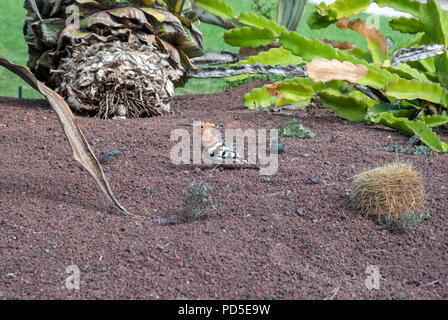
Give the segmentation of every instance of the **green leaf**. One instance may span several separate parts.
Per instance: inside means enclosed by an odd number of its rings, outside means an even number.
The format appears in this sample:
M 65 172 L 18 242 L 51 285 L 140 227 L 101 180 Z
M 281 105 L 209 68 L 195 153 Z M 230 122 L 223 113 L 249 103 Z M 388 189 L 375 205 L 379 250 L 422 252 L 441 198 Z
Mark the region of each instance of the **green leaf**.
M 311 29 L 319 29 L 324 28 L 336 22 L 340 19 L 344 17 L 348 17 L 362 12 L 366 10 L 370 5 L 370 0 L 338 0 L 326 6 L 327 5 L 323 2 L 316 7 L 316 12 L 313 12 L 309 17 L 307 21 L 308 24 Z
M 436 71 L 434 63 L 434 58 L 430 57 L 432 58 L 425 59 L 423 60 L 419 60 L 418 63 L 423 67 L 425 72 L 435 73 Z
M 362 12 L 366 10 L 370 6 L 371 2 L 370 0 L 338 0 L 328 5 L 328 10 L 333 10 L 337 13 L 336 20 L 344 17 L 348 17 Z
M 304 37 L 295 32 L 283 32 L 279 37 L 279 42 L 287 49 L 292 51 L 296 55 L 300 56 L 306 61 L 310 61 L 314 59 L 319 59 L 324 58 L 329 60 L 334 59 L 342 62 L 347 61 L 357 64 L 361 64 L 369 68 L 369 73 L 358 81 L 359 84 L 370 86 L 377 89 L 383 88 L 394 76 L 388 71 L 372 65 L 363 60 L 362 60 L 351 54 L 347 51 L 343 51 L 325 44 L 318 40 L 315 40 Z M 394 77 L 398 79 L 398 76 Z
M 433 127 L 442 125 L 447 123 L 448 122 L 448 118 L 444 116 L 439 116 L 428 116 L 420 119 L 423 120 L 428 127 Z
M 375 2 L 379 5 L 377 6 L 383 7 L 387 6 L 399 11 L 405 12 L 410 14 L 413 16 L 418 18 L 419 16 L 420 8 L 425 5 L 417 1 L 411 0 L 376 0 Z
M 448 46 L 448 12 L 441 9 L 439 4 L 433 0 L 428 0 L 427 5 L 421 10 L 420 17 L 421 22 L 424 24 L 426 34 L 431 38 L 433 43 L 445 44 L 443 45 Z M 448 87 L 448 55 L 445 53 L 434 58 L 435 63 L 438 70 L 437 74 L 440 82 L 446 87 Z
M 359 59 L 364 60 L 369 63 L 373 62 L 373 60 L 370 52 L 359 47 L 355 47 L 355 48 L 348 50 L 347 51 L 354 56 Z
M 302 84 L 295 82 L 282 82 L 277 85 L 277 88 L 280 93 L 287 99 L 294 101 L 299 101 L 308 100 L 312 98 L 314 93 L 314 91 L 312 87 Z
M 310 29 L 314 30 L 318 29 L 322 29 L 327 27 L 336 22 L 336 20 L 331 20 L 327 17 L 323 17 L 318 14 L 318 12 L 312 12 L 309 16 L 307 20 L 307 23 Z
M 273 48 L 269 50 L 261 52 L 256 56 L 250 56 L 247 61 L 240 61 L 241 64 L 246 63 L 252 65 L 258 63 L 262 63 L 266 65 L 281 65 L 285 66 L 290 65 L 297 65 L 303 62 L 302 58 L 295 55 L 290 51 L 283 48 Z
M 426 4 L 422 4 L 420 8 L 418 16 L 420 23 L 424 26 L 424 30 L 431 39 L 436 43 L 447 44 L 447 21 L 443 21 L 448 17 L 447 12 L 441 9 L 438 3 L 433 0 L 428 0 Z
M 436 74 L 438 78 L 440 83 L 446 88 L 448 88 L 448 53 L 446 52 L 442 54 L 435 57 L 434 58 L 435 65 L 436 69 Z
M 327 92 L 320 92 L 319 95 L 324 105 L 324 106 L 328 107 L 338 114 L 339 116 L 352 122 L 359 122 L 364 121 L 368 107 L 366 103 L 353 97 L 347 96 L 334 95 Z
M 211 13 L 224 19 L 232 19 L 236 17 L 236 15 L 233 9 L 226 2 L 219 0 L 195 0 L 195 4 L 199 7 Z
M 408 65 L 422 73 L 424 73 L 427 78 L 431 81 L 438 82 L 438 78 L 435 74 L 436 71 L 433 57 L 422 60 L 421 60 L 405 63 Z
M 416 114 L 417 110 L 417 109 L 411 106 L 404 106 L 400 104 L 377 104 L 372 107 L 368 108 L 367 113 L 369 115 L 377 115 L 383 113 L 391 113 L 393 116 L 398 117 L 403 117 L 408 118 Z
M 424 30 L 424 25 L 418 20 L 414 18 L 398 17 L 399 18 L 395 17 L 389 20 L 389 24 L 392 29 L 399 31 L 403 33 L 409 33 L 413 34 L 421 32 Z
M 446 142 L 441 142 L 439 137 L 432 131 L 430 125 L 426 124 L 425 120 L 412 121 L 406 118 L 398 118 L 389 113 L 383 113 L 376 116 L 368 116 L 369 120 L 374 122 L 394 129 L 406 135 L 411 136 L 418 135 L 421 141 L 426 145 L 432 149 L 438 152 L 447 152 L 448 148 Z M 428 119 L 428 123 L 431 124 L 431 119 Z
M 418 18 L 425 28 L 426 35 L 431 38 L 432 42 L 441 44 L 448 45 L 448 12 L 441 9 L 439 4 L 433 0 L 428 0 L 426 5 L 422 4 L 419 13 Z M 445 51 L 445 53 L 434 58 L 435 65 L 437 70 L 436 74 L 441 84 L 446 88 L 448 88 L 448 55 Z
M 431 82 L 424 82 L 416 80 L 411 80 L 402 79 L 389 82 L 385 88 L 386 93 L 399 99 L 423 99 L 434 103 L 441 104 L 447 106 L 448 99 L 448 95 L 446 92 L 439 84 Z
M 277 98 L 272 96 L 268 93 L 267 88 L 265 85 L 264 87 L 260 88 L 256 88 L 251 91 L 243 96 L 243 100 L 244 104 L 247 108 L 253 109 L 261 107 L 267 107 L 275 103 L 275 102 Z
M 298 107 L 302 107 L 310 104 L 311 103 L 311 99 L 304 100 L 298 101 L 293 100 L 289 99 L 278 99 L 275 104 L 276 109 L 277 108 L 286 105 L 294 105 Z
M 436 77 L 434 73 L 426 72 L 425 71 L 425 75 L 430 81 L 437 82 L 438 82 L 438 80 L 437 75 Z
M 342 84 L 342 81 L 333 80 L 326 83 L 320 82 L 314 82 L 312 79 L 308 77 L 309 78 L 297 78 L 293 80 L 293 82 L 304 85 L 310 87 L 315 91 L 313 92 L 318 92 L 330 87 L 339 89 L 341 84 Z
M 366 39 L 367 45 L 372 56 L 373 62 L 374 63 L 378 64 L 382 64 L 383 62 L 387 57 L 387 52 L 383 53 L 381 50 L 380 46 L 374 41 L 369 39 Z
M 412 80 L 429 81 L 425 74 L 416 69 L 412 68 L 409 64 L 401 63 L 394 67 L 387 67 L 386 69 L 391 72 L 396 74 L 405 79 Z
M 407 39 L 396 47 L 396 51 L 397 50 L 404 48 L 408 48 L 416 46 L 419 46 L 423 44 L 423 40 L 425 35 L 425 32 L 420 32 L 416 34 Z
M 304 84 L 298 83 L 295 81 L 286 81 L 274 85 L 275 95 L 273 93 L 269 93 L 267 86 L 254 89 L 243 97 L 244 105 L 249 108 L 267 107 L 273 104 L 277 107 L 287 104 L 294 104 L 298 106 L 308 105 L 315 92 L 312 87 Z
M 302 36 L 295 32 L 282 32 L 279 37 L 279 42 L 283 45 L 285 49 L 292 51 L 296 55 L 302 57 L 306 61 L 310 61 L 314 59 L 318 59 L 323 58 L 330 60 L 335 59 L 339 61 L 349 61 L 356 64 L 363 62 L 361 60 L 347 52 L 348 51 L 343 51 L 326 44 L 318 40 L 312 39 Z
M 233 29 L 228 31 L 224 33 L 224 41 L 229 44 L 233 46 L 246 47 L 252 47 L 254 48 L 267 45 L 273 41 L 275 37 L 274 33 L 271 29 L 265 28 L 255 27 L 245 27 L 237 29 Z
M 362 101 L 367 104 L 368 107 L 370 108 L 377 104 L 377 102 L 368 96 L 361 92 L 360 91 L 354 90 L 355 91 L 351 91 L 348 93 L 341 93 L 341 95 L 347 95 L 356 99 Z
M 266 28 L 270 29 L 276 33 L 277 35 L 284 31 L 288 31 L 287 30 L 284 26 L 279 26 L 275 21 L 271 20 L 269 20 L 266 18 L 253 13 L 248 13 L 244 12 L 243 14 L 242 12 L 239 18 L 239 22 L 248 26 L 256 26 L 262 28 Z

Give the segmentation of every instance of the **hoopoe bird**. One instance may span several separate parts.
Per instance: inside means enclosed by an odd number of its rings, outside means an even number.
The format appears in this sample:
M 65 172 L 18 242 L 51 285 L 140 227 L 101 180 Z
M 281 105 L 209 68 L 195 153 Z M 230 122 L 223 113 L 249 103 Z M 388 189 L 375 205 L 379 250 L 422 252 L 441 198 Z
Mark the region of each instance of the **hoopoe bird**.
M 229 163 L 229 158 L 232 164 L 247 164 L 247 160 L 246 160 L 236 152 L 234 148 L 228 145 L 223 141 L 221 133 L 217 130 L 218 126 L 212 123 L 206 122 L 200 122 L 195 124 L 182 124 L 184 125 L 193 127 L 193 129 L 200 133 L 201 137 L 201 150 L 204 155 L 209 159 L 216 164 L 225 164 Z

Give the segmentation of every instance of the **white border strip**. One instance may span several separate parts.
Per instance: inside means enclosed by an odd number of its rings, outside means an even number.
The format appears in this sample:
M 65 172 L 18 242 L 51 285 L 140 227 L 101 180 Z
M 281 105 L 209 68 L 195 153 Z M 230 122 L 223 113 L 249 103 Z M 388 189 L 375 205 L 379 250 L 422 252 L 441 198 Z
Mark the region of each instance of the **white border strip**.
M 406 13 L 397 11 L 392 9 L 393 8 L 386 7 L 380 8 L 376 3 L 372 3 L 366 11 L 363 12 L 368 13 L 375 15 L 379 15 L 388 17 L 397 16 L 411 17 L 412 16 Z M 328 4 L 334 2 L 334 0 L 311 0 L 308 2 L 315 4 L 320 4 L 318 3 L 324 2 Z

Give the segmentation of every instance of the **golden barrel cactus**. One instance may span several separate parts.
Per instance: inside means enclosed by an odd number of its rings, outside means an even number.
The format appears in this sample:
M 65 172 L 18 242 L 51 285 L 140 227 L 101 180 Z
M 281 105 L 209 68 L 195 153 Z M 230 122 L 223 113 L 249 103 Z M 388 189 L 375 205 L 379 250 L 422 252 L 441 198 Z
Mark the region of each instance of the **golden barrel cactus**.
M 192 67 L 191 58 L 203 55 L 202 35 L 191 20 L 181 15 L 184 0 L 153 1 L 149 0 L 26 0 L 24 6 L 28 12 L 24 26 L 24 34 L 29 50 L 28 66 L 37 78 L 63 96 L 73 110 L 82 113 L 106 118 L 117 117 L 136 117 L 168 114 L 170 101 L 174 94 L 174 87 L 184 85 L 186 69 Z
M 364 215 L 382 218 L 392 218 L 398 220 L 408 213 L 412 213 L 416 214 L 421 212 L 423 208 L 425 200 L 425 194 L 421 176 L 413 167 L 410 163 L 395 162 L 391 164 L 371 170 L 365 172 L 355 176 L 351 195 L 352 205 Z

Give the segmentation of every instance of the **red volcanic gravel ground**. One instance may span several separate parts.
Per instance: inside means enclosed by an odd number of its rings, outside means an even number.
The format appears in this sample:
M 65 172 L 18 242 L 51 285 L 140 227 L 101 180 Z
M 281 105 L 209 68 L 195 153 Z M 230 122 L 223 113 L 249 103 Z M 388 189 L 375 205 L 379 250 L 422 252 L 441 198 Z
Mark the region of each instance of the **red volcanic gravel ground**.
M 342 120 L 326 109 L 319 109 L 312 115 L 303 110 L 274 113 L 254 113 L 242 107 L 242 96 L 253 84 L 217 94 L 177 97 L 173 103 L 174 114 L 166 117 L 123 120 L 107 120 L 77 117 L 80 126 L 98 158 L 114 148 L 122 152 L 104 163 L 103 167 L 115 196 L 133 215 L 129 217 L 120 216 L 101 193 L 88 173 L 73 160 L 71 151 L 55 115 L 44 101 L 0 98 L 0 299 L 323 299 L 329 297 L 336 299 L 448 299 L 448 187 L 447 156 L 417 156 L 386 152 L 383 147 L 390 142 L 406 145 L 408 138 L 385 128 Z M 284 153 L 279 156 L 279 167 L 276 174 L 267 179 L 254 169 L 222 170 L 203 167 L 199 170 L 193 165 L 173 165 L 169 157 L 173 143 L 169 134 L 182 123 L 198 120 L 218 123 L 227 128 L 276 128 L 295 117 L 317 134 L 313 139 L 283 138 Z M 379 230 L 377 224 L 350 208 L 348 195 L 352 177 L 361 172 L 399 159 L 412 162 L 423 174 L 427 193 L 426 209 L 432 215 L 411 234 Z M 166 225 L 156 224 L 155 220 L 183 213 L 183 191 L 193 179 L 212 184 L 214 208 L 203 219 Z M 80 269 L 80 290 L 66 289 L 66 267 L 76 264 Z M 366 288 L 366 269 L 371 265 L 378 266 L 381 276 L 379 290 Z M 448 141 L 448 135 L 441 134 L 442 139 Z

